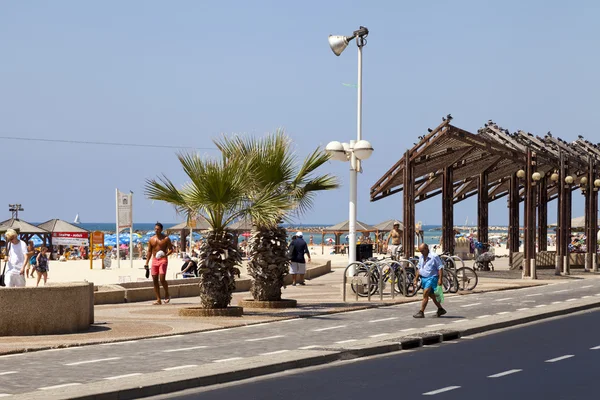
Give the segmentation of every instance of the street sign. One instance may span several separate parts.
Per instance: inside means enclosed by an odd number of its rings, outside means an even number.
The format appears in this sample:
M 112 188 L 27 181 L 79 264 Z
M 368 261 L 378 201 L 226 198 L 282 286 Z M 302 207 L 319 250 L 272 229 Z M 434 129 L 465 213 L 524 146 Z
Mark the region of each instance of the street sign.
M 89 234 L 86 232 L 52 232 L 52 241 L 53 245 L 78 246 L 87 246 L 89 243 Z

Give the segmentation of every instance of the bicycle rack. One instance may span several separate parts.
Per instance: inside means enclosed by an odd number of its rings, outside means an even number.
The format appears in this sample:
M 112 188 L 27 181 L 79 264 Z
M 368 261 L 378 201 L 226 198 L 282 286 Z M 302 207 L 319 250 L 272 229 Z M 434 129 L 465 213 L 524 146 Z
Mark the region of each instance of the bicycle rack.
M 398 264 L 402 272 L 402 276 L 407 277 L 405 265 L 410 264 L 414 270 L 416 268 L 415 264 L 411 261 L 407 259 L 400 259 L 398 260 L 383 260 L 377 261 L 355 262 L 348 265 L 344 270 L 343 285 L 343 301 L 346 303 L 348 278 L 348 271 L 351 267 L 356 266 L 366 272 L 366 281 L 367 299 L 371 302 L 371 283 L 373 280 L 373 275 L 376 271 L 379 275 L 378 289 L 380 301 L 383 301 L 385 281 L 383 278 L 385 266 L 389 269 L 389 274 L 391 282 L 391 286 L 390 291 L 392 300 L 396 295 L 395 289 L 396 283 L 399 277 L 393 264 Z M 358 301 L 360 291 L 364 294 L 365 286 L 363 281 L 364 277 L 359 277 L 353 276 L 351 280 L 350 284 L 355 286 L 355 300 Z M 407 297 L 407 282 L 404 278 L 402 286 L 402 294 Z
M 343 284 L 343 301 L 346 302 L 347 282 L 348 274 L 348 270 L 352 267 L 356 265 L 360 268 L 361 266 L 366 268 L 365 264 L 361 262 L 354 262 L 352 263 L 351 263 L 346 267 L 344 271 Z M 359 280 L 362 285 L 362 279 L 357 277 L 353 277 L 352 276 L 353 280 L 351 284 L 355 282 L 356 280 L 356 301 L 358 301 L 358 286 Z

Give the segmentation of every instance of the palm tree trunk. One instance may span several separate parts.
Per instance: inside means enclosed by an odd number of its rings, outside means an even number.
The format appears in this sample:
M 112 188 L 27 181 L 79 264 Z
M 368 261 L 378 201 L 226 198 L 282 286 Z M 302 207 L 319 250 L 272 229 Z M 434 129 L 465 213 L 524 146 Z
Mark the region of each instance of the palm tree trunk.
M 200 251 L 200 262 L 199 267 L 200 285 L 200 299 L 202 307 L 207 308 L 225 308 L 230 304 L 235 287 L 235 275 L 240 276 L 240 271 L 236 266 L 240 264 L 242 260 L 241 256 L 237 250 L 235 244 L 235 237 L 230 231 L 214 231 L 210 230 L 206 236 L 206 240 L 202 245 Z
M 251 287 L 251 293 L 254 299 L 258 301 L 277 301 L 281 300 L 281 289 L 284 283 L 284 277 L 288 274 L 290 261 L 287 257 L 287 230 L 279 228 L 269 229 L 260 228 L 255 231 L 249 241 L 249 249 L 250 260 L 248 266 L 248 273 L 253 279 Z

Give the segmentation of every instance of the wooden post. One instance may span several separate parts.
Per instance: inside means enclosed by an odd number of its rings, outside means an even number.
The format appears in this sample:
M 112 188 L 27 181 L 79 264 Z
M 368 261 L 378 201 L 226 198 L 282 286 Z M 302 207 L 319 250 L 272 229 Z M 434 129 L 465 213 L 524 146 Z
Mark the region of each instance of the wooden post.
M 403 203 L 404 226 L 403 239 L 404 253 L 407 258 L 414 256 L 414 247 L 415 239 L 414 235 L 415 227 L 415 209 L 414 186 L 414 180 L 412 164 L 410 160 L 410 152 L 407 150 L 404 157 L 405 158 L 405 162 L 403 174 L 404 178 Z
M 570 275 L 570 253 L 568 247 L 571 241 L 571 231 L 572 209 L 572 192 L 571 185 L 566 185 L 565 194 L 565 219 L 564 242 L 565 259 L 564 264 L 564 272 L 566 275 Z
M 534 153 L 529 148 L 527 151 L 527 159 L 524 182 L 525 182 L 525 253 L 522 278 L 529 278 L 536 279 L 535 264 L 536 253 L 535 248 L 536 224 L 536 217 L 535 213 L 537 200 L 536 195 L 537 186 L 532 176 L 536 169 L 536 158 Z
M 488 243 L 488 236 L 489 220 L 488 215 L 489 207 L 488 184 L 488 177 L 487 172 L 483 171 L 480 175 L 478 181 L 478 231 L 477 233 L 478 241 L 484 243 Z
M 519 252 L 520 230 L 520 205 L 519 182 L 515 172 L 510 177 L 509 196 L 509 239 L 509 263 L 512 268 L 513 260 L 513 253 Z
M 542 179 L 538 183 L 538 233 L 537 237 L 538 239 L 538 251 L 547 251 L 548 235 L 548 203 L 547 180 L 546 176 L 542 176 Z
M 596 162 L 590 157 L 590 163 L 592 166 L 590 169 L 590 176 L 588 176 L 590 192 L 590 211 L 591 215 L 588 239 L 589 244 L 588 247 L 588 252 L 591 253 L 591 269 L 594 273 L 598 271 L 597 259 L 598 241 L 597 243 L 598 227 L 598 187 L 595 186 L 595 180 L 598 179 Z
M 565 209 L 566 211 L 565 202 L 566 202 L 565 179 L 567 175 L 566 161 L 562 151 L 560 151 L 559 158 L 559 178 L 557 182 L 558 192 L 557 220 L 556 235 L 556 262 L 555 275 L 561 275 L 564 267 L 565 253 Z
M 442 179 L 442 225 L 443 249 L 453 255 L 455 250 L 454 245 L 454 225 L 453 227 L 454 219 L 453 215 L 454 199 L 453 176 L 453 167 L 448 167 L 444 169 Z

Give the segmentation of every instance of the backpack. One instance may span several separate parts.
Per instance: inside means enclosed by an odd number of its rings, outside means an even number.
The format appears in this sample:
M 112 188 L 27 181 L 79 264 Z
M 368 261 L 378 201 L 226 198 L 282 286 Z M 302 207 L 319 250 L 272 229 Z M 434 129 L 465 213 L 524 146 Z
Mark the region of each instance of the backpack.
M 288 247 L 286 254 L 287 257 L 290 261 L 295 255 L 295 246 L 291 242 L 290 244 Z
M 30 259 L 29 263 L 31 264 L 29 265 L 36 266 L 37 262 L 37 254 L 34 254 Z

